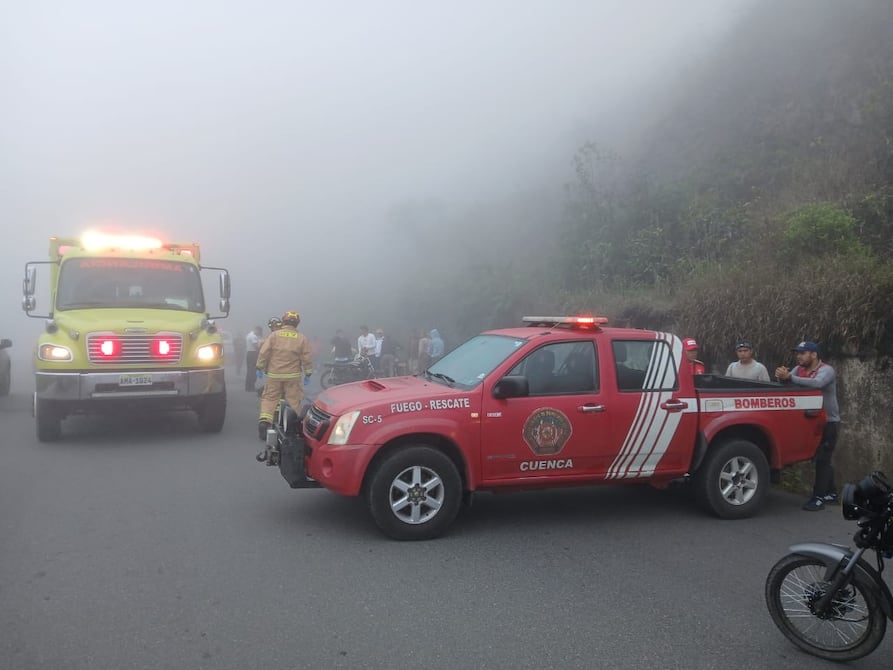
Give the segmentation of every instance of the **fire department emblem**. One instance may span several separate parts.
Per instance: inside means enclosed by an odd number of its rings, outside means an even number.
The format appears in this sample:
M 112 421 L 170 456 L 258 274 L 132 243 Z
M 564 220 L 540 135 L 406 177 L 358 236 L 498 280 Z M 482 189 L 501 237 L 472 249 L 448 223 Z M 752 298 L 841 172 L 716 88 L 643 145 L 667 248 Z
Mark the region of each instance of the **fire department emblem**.
M 552 408 L 542 408 L 531 414 L 525 422 L 523 429 L 523 436 L 524 440 L 534 453 L 541 455 L 554 455 L 561 451 L 571 435 L 572 431 L 572 426 L 566 415 L 560 411 Z

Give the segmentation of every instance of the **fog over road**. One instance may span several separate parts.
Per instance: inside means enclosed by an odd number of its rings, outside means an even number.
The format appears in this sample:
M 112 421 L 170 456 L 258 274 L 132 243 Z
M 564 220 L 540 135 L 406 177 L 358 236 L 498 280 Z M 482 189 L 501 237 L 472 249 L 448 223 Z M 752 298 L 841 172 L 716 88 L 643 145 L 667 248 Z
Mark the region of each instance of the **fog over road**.
M 837 512 L 803 514 L 797 498 L 775 491 L 762 517 L 728 523 L 701 514 L 682 492 L 656 492 L 647 487 L 611 487 L 477 497 L 445 538 L 424 543 L 398 543 L 382 537 L 359 504 L 322 490 L 291 491 L 276 471 L 254 462 L 256 401 L 230 374 L 230 412 L 221 435 L 201 434 L 189 414 L 67 420 L 62 442 L 37 443 L 27 394 L 21 385 L 0 406 L 0 667 L 9 670 L 367 668 L 422 666 L 428 668 L 715 668 L 720 667 L 837 668 L 797 652 L 773 626 L 763 603 L 763 580 L 771 565 L 794 540 L 846 541 L 853 529 Z M 893 650 L 892 634 L 875 653 L 850 668 L 887 669 Z

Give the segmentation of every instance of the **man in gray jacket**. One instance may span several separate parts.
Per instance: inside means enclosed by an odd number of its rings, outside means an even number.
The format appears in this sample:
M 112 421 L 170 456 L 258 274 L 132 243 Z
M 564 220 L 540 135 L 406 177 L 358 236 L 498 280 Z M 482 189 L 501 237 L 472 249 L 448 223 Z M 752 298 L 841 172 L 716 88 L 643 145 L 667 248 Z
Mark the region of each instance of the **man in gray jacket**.
M 838 496 L 834 482 L 834 474 L 831 461 L 839 432 L 840 415 L 836 389 L 836 372 L 831 366 L 821 361 L 816 343 L 804 340 L 792 349 L 796 356 L 798 365 L 793 371 L 783 366 L 776 369 L 775 376 L 780 381 L 788 381 L 796 385 L 822 389 L 823 405 L 827 418 L 822 438 L 815 455 L 815 477 L 812 497 L 802 506 L 805 511 L 816 511 L 824 509 L 827 504 L 834 504 L 838 502 Z

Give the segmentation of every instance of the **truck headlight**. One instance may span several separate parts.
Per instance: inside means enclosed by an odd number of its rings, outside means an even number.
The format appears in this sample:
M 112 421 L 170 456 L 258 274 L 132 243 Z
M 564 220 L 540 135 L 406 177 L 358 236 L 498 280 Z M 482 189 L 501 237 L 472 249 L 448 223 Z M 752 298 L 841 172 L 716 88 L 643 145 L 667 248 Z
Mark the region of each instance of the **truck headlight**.
M 209 344 L 211 345 L 206 345 L 199 348 L 196 353 L 198 359 L 202 361 L 210 361 L 220 359 L 222 356 L 222 345 L 218 344 Z
M 328 440 L 328 444 L 337 445 L 343 445 L 347 443 L 352 429 L 360 414 L 359 410 L 341 416 L 336 422 Z
M 65 362 L 74 360 L 71 350 L 67 347 L 53 344 L 44 344 L 39 347 L 38 354 L 39 359 L 45 361 Z

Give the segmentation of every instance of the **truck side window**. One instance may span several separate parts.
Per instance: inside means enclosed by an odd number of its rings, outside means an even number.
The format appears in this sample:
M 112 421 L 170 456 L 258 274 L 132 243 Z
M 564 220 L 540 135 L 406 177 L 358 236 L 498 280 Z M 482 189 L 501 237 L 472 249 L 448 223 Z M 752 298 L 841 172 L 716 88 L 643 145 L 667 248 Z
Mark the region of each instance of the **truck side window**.
M 557 395 L 595 392 L 598 387 L 598 380 L 594 346 L 591 342 L 564 342 L 547 345 L 532 352 L 514 367 L 509 374 L 527 376 L 531 396 L 546 395 Z
M 617 383 L 619 391 L 640 391 L 673 390 L 677 387 L 677 379 L 676 368 L 669 345 L 665 341 L 625 340 L 627 341 L 612 341 L 612 350 L 614 355 Z

